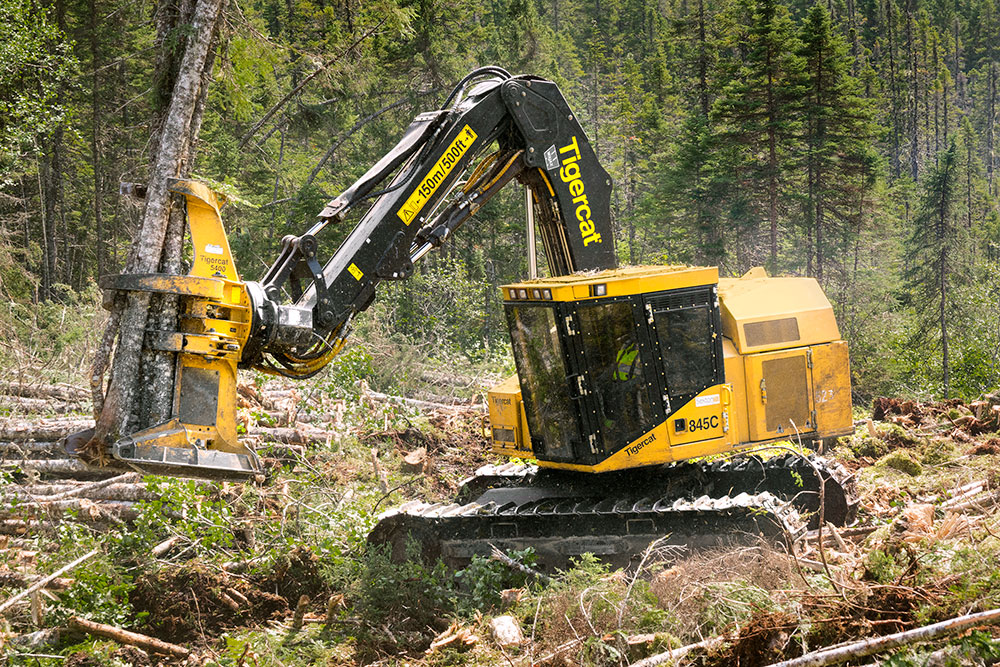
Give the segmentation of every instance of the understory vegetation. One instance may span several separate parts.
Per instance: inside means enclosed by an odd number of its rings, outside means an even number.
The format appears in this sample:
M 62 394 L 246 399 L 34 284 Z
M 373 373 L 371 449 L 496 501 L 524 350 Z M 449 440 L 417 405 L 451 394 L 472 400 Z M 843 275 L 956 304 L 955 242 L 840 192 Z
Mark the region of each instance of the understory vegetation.
M 373 393 L 363 381 L 372 361 L 359 347 L 342 356 L 328 377 L 292 386 L 258 378 L 241 389 L 240 424 L 265 457 L 268 474 L 256 483 L 236 484 L 148 477 L 131 481 L 139 487 L 124 524 L 100 500 L 82 501 L 73 509 L 38 511 L 31 502 L 9 505 L 5 517 L 42 520 L 0 536 L 0 588 L 12 596 L 27 572 L 49 573 L 95 548 L 98 554 L 67 575 L 55 593 L 13 608 L 3 631 L 8 664 L 147 665 L 161 658 L 63 629 L 57 636 L 43 634 L 78 616 L 184 645 L 208 665 L 361 665 L 554 664 L 625 665 L 652 654 L 718 637 L 686 658 L 691 665 L 763 665 L 843 641 L 905 630 L 963 614 L 1000 607 L 1000 509 L 996 504 L 1000 443 L 995 426 L 977 426 L 976 409 L 958 401 L 932 404 L 881 400 L 873 412 L 858 410 L 858 433 L 837 443 L 830 457 L 855 472 L 860 500 L 857 528 L 823 542 L 824 569 L 815 537 L 797 542 L 794 557 L 766 542 L 692 553 L 676 546 L 653 545 L 631 569 L 618 571 L 587 555 L 546 579 L 530 573 L 536 558 L 530 550 L 508 554 L 528 571 L 482 556 L 458 571 L 414 558 L 400 564 L 365 540 L 381 512 L 411 499 L 447 502 L 476 466 L 498 461 L 487 452 L 483 415 L 467 404 L 423 413 Z M 989 664 L 1000 656 L 1000 642 L 985 629 L 927 645 L 895 650 L 883 665 Z M 4 503 L 19 489 L 42 489 L 15 452 L 4 454 Z M 524 638 L 505 647 L 492 638 L 491 621 L 510 616 Z M 56 424 L 74 417 L 32 414 L 8 405 L 5 424 L 28 418 Z M 470 378 L 449 388 L 454 400 L 467 401 L 481 391 L 482 381 Z M 261 428 L 295 430 L 303 446 L 271 442 Z M 414 469 L 403 457 L 423 447 L 427 459 Z

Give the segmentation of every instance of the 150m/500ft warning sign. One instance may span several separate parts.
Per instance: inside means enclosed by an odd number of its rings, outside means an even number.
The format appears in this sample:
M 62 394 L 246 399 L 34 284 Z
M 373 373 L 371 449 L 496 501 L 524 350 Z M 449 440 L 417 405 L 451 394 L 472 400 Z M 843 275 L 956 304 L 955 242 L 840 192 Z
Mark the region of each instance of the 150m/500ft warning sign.
M 408 227 L 414 219 L 462 157 L 469 149 L 477 137 L 476 133 L 466 124 L 443 154 L 398 211 L 397 215 Z

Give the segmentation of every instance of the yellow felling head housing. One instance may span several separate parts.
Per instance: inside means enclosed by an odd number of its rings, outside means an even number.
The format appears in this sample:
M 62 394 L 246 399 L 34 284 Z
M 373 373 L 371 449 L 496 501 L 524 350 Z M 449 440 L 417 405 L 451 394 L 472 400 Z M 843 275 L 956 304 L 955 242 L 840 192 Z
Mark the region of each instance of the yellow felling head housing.
M 724 336 L 732 340 L 740 354 L 746 354 L 835 341 L 841 338 L 832 307 L 816 279 L 801 277 L 768 277 L 762 268 L 755 268 L 740 278 L 731 279 L 725 278 L 718 281 L 722 323 Z

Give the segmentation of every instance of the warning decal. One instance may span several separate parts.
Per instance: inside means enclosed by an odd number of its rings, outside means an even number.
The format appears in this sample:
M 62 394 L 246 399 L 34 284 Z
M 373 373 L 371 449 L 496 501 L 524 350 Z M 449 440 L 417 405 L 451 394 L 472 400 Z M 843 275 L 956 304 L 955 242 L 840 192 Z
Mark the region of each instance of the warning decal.
M 443 154 L 396 213 L 405 225 L 409 226 L 438 188 L 469 149 L 477 137 L 476 133 L 466 124 Z

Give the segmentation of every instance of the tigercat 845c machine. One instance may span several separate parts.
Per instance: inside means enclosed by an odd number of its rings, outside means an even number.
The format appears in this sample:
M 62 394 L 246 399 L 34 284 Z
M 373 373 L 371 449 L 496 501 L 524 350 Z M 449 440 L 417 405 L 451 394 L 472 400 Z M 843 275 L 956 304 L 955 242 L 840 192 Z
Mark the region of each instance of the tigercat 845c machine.
M 622 566 L 653 541 L 696 548 L 762 536 L 781 541 L 801 530 L 819 512 L 819 476 L 824 477 L 824 520 L 841 525 L 853 518 L 854 501 L 843 471 L 791 454 L 766 460 L 750 456 L 707 463 L 683 463 L 692 459 L 736 452 L 783 440 L 812 445 L 853 432 L 847 344 L 840 337 L 831 305 L 814 279 L 795 277 L 768 277 L 759 267 L 738 279 L 719 279 L 715 267 L 657 266 L 624 268 L 519 283 L 502 287 L 517 374 L 489 391 L 489 417 L 494 453 L 537 461 L 537 465 L 486 466 L 466 483 L 458 503 L 446 504 L 411 503 L 383 514 L 372 538 L 392 543 L 399 555 L 405 554 L 407 536 L 416 536 L 425 558 L 441 557 L 456 565 L 492 550 L 534 548 L 542 563 L 551 566 L 588 552 Z
M 539 464 L 490 466 L 465 483 L 456 504 L 410 503 L 385 514 L 369 537 L 402 555 L 415 539 L 422 556 L 460 564 L 493 548 L 534 548 L 546 566 L 586 552 L 622 563 L 661 536 L 691 546 L 759 534 L 779 541 L 804 528 L 803 512 L 839 524 L 850 520 L 854 501 L 845 477 L 814 457 L 724 457 L 712 463 L 683 463 L 693 458 L 730 453 L 783 438 L 812 443 L 851 431 L 848 358 L 830 307 L 815 280 L 765 277 L 759 269 L 738 280 L 719 280 L 714 267 L 618 267 L 610 213 L 611 181 L 556 83 L 485 66 L 462 79 L 440 109 L 416 115 L 396 145 L 351 186 L 328 203 L 305 234 L 285 236 L 277 259 L 258 282 L 241 279 L 222 224 L 219 198 L 202 183 L 176 180 L 171 189 L 185 197 L 193 257 L 189 273 L 126 274 L 102 278 L 108 304 L 120 293 L 147 292 L 177 296 L 178 318 L 150 317 L 142 352 L 172 372 L 172 387 L 138 386 L 138 406 L 122 436 L 97 457 L 110 464 L 158 474 L 246 480 L 262 472 L 258 456 L 238 439 L 236 424 L 236 369 L 250 368 L 291 378 L 309 378 L 323 369 L 344 346 L 354 317 L 372 303 L 381 282 L 409 278 L 416 263 L 447 240 L 505 185 L 516 178 L 529 192 L 529 215 L 537 224 L 551 278 L 505 286 L 504 299 L 518 375 L 489 393 L 492 441 L 497 454 L 536 459 Z M 361 208 L 357 221 L 340 246 L 323 262 L 319 234 Z M 93 456 L 94 430 L 68 436 L 66 450 Z

